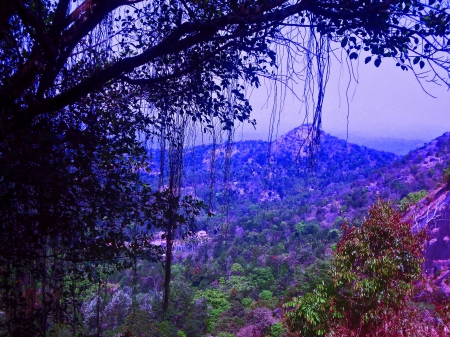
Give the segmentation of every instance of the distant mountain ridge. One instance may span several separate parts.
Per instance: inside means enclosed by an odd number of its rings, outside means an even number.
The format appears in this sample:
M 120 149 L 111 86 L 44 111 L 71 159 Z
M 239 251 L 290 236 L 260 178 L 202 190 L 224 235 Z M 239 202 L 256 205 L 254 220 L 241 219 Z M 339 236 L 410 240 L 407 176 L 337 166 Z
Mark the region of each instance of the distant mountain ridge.
M 315 155 L 315 164 L 311 166 L 307 149 L 310 133 L 310 125 L 303 125 L 292 130 L 271 143 L 263 141 L 243 141 L 216 147 L 213 154 L 211 145 L 194 147 L 186 151 L 184 166 L 184 192 L 193 194 L 207 201 L 211 195 L 210 186 L 213 179 L 213 205 L 224 205 L 224 193 L 233 199 L 254 203 L 290 199 L 298 200 L 300 204 L 305 201 L 312 205 L 319 199 L 332 199 L 341 207 L 347 208 L 349 217 L 356 214 L 351 210 L 365 208 L 378 198 L 400 200 L 410 192 L 423 189 L 431 189 L 441 180 L 444 169 L 450 165 L 450 133 L 445 134 L 402 157 L 388 152 L 375 150 L 347 142 L 324 132 L 321 133 L 321 144 Z M 159 163 L 158 153 L 155 153 L 149 166 L 154 178 L 158 177 Z
M 439 229 L 431 231 L 426 267 L 429 272 L 450 267 L 450 187 L 443 182 L 444 172 L 450 172 L 450 131 L 403 156 L 348 143 L 322 131 L 321 136 L 321 145 L 314 157 L 315 161 L 312 167 L 307 151 L 300 146 L 308 143 L 309 126 L 305 125 L 294 129 L 270 144 L 263 141 L 244 141 L 216 147 L 213 152 L 213 145 L 193 147 L 185 152 L 183 192 L 199 197 L 207 202 L 211 201 L 210 209 L 215 213 L 215 217 L 199 219 L 199 228 L 211 232 L 224 225 L 227 229 L 240 228 L 249 231 L 261 231 L 284 223 L 291 232 L 300 221 L 319 225 L 323 228 L 340 230 L 342 222 L 361 222 L 366 215 L 368 208 L 379 199 L 388 200 L 400 208 L 401 201 L 410 194 L 423 190 L 428 191 L 428 195 L 412 208 L 415 217 L 405 214 L 405 219 L 418 223 L 426 222 L 427 215 L 434 211 L 437 216 L 429 223 Z M 154 160 L 150 163 L 151 173 L 146 175 L 149 181 L 157 182 L 159 165 L 158 156 L 154 153 Z
M 398 155 L 403 156 L 414 150 L 423 146 L 428 140 L 420 138 L 415 139 L 387 136 L 370 136 L 362 134 L 356 133 L 351 133 L 347 135 L 345 132 L 332 132 L 331 134 L 337 137 L 348 141 L 348 142 L 356 144 L 370 148 L 380 151 L 384 151 L 393 153 Z
M 239 205 L 231 205 L 231 214 L 238 217 L 244 208 L 254 204 L 272 202 L 281 204 L 291 209 L 295 218 L 312 218 L 321 214 L 327 214 L 327 218 L 320 217 L 319 221 L 325 226 L 331 225 L 340 214 L 341 207 L 345 206 L 344 197 L 346 192 L 350 193 L 350 185 L 354 182 L 368 178 L 377 170 L 387 166 L 401 157 L 397 155 L 349 143 L 321 131 L 321 144 L 314 156 L 314 165 L 311 166 L 310 158 L 304 145 L 309 141 L 310 125 L 303 125 L 292 130 L 270 144 L 263 141 L 246 141 L 233 143 L 228 147 L 222 144 L 213 151 L 213 145 L 195 147 L 186 151 L 184 167 L 184 192 L 195 195 L 208 202 L 211 196 L 210 185 L 213 178 L 212 209 L 217 211 L 231 200 Z M 361 199 L 352 193 L 354 208 L 366 206 L 366 195 L 361 195 Z M 154 159 L 150 164 L 151 171 L 158 172 L 159 166 L 158 154 L 154 153 Z M 335 197 L 342 194 L 340 199 Z

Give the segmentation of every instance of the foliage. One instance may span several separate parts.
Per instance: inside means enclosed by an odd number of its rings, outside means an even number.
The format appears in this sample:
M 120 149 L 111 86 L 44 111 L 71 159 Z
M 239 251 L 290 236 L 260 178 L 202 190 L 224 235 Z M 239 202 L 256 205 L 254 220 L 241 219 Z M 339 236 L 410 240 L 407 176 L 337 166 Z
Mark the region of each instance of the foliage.
M 246 315 L 246 318 L 247 322 L 255 326 L 260 332 L 265 333 L 270 333 L 270 327 L 274 324 L 276 323 L 276 319 L 274 318 L 271 310 L 267 308 L 263 307 L 259 308 L 257 308 Z
M 449 167 L 445 169 L 443 173 L 444 173 L 443 176 L 443 181 L 448 184 L 450 183 L 450 167 Z
M 389 203 L 380 201 L 373 205 L 369 212 L 369 218 L 365 220 L 361 227 L 353 227 L 343 226 L 344 234 L 337 247 L 332 265 L 333 280 L 332 284 L 320 286 L 315 290 L 286 304 L 288 321 L 291 330 L 301 331 L 306 335 L 323 335 L 344 327 L 351 330 L 357 329 L 365 334 L 383 324 L 383 318 L 386 312 L 397 313 L 405 308 L 406 300 L 411 294 L 413 283 L 421 277 L 422 251 L 422 246 L 425 235 L 423 231 L 414 236 L 409 224 L 400 222 L 400 214 L 393 210 Z
M 201 292 L 197 292 L 195 298 L 202 298 L 202 297 L 206 298 L 207 304 L 211 306 L 212 308 L 210 312 L 210 316 L 208 326 L 208 331 L 211 331 L 219 316 L 225 311 L 229 309 L 231 305 L 224 293 L 218 289 L 208 289 Z
M 237 334 L 236 336 L 238 337 L 257 336 L 261 336 L 262 334 L 262 333 L 258 327 L 254 325 L 247 325 L 241 329 Z
M 121 289 L 114 293 L 110 302 L 105 306 L 104 311 L 105 318 L 104 321 L 109 329 L 114 329 L 125 323 L 120 321 L 128 316 L 131 312 L 132 300 L 130 291 L 127 292 Z
M 246 297 L 244 298 L 243 298 L 241 302 L 242 304 L 245 308 L 249 308 L 252 305 L 253 301 L 251 298 Z
M 273 283 L 274 282 L 274 278 L 272 272 L 269 268 L 255 268 L 252 273 L 252 277 L 254 282 L 259 289 L 269 289 Z
M 228 333 L 224 332 L 220 332 L 217 336 L 218 337 L 235 337 L 235 335 L 233 334 Z
M 273 337 L 280 337 L 284 334 L 284 330 L 283 326 L 281 322 L 276 322 L 278 323 L 273 324 L 270 329 L 270 336 Z
M 402 199 L 400 205 L 400 209 L 403 211 L 407 210 L 410 207 L 418 202 L 428 194 L 429 193 L 425 190 L 419 190 L 421 191 L 413 192 L 409 193 L 407 196 Z
M 422 250 L 426 232 L 421 232 L 416 235 L 412 233 L 410 224 L 401 222 L 400 214 L 393 210 L 390 204 L 383 202 L 378 202 L 369 210 L 369 217 L 360 228 L 352 227 L 344 227 L 344 235 L 339 243 L 332 267 L 334 285 L 342 295 L 349 300 L 353 309 L 355 324 L 366 323 L 370 320 L 377 321 L 378 306 L 384 306 L 396 311 L 404 306 L 404 299 L 412 291 L 412 283 L 421 277 L 421 265 L 423 261 Z
M 234 263 L 231 268 L 231 270 L 234 274 L 241 275 L 244 273 L 244 270 L 242 266 L 238 263 Z
M 333 301 L 335 294 L 335 289 L 331 284 L 327 285 L 321 284 L 315 289 L 299 298 L 295 298 L 291 301 L 285 304 L 286 314 L 286 321 L 291 331 L 301 332 L 302 335 L 307 336 L 320 336 L 324 335 L 330 330 L 330 326 L 333 322 L 333 318 L 340 318 L 341 314 L 333 308 L 334 304 Z
M 224 335 L 222 336 L 227 336 L 231 335 L 234 336 L 234 334 L 240 330 L 245 324 L 243 317 L 231 317 L 227 315 L 224 314 L 219 317 L 214 325 L 214 327 L 212 330 L 212 334 L 217 336 Z
M 325 283 L 326 284 L 330 283 L 332 279 L 332 275 L 330 273 L 330 259 L 322 259 L 318 258 L 312 263 L 308 266 L 302 271 L 295 270 L 295 279 L 297 286 L 298 291 L 302 294 L 311 291 L 321 284 Z
M 263 290 L 259 295 L 259 297 L 260 299 L 268 301 L 272 299 L 273 297 L 273 293 L 271 291 L 267 290 Z
M 254 285 L 248 277 L 244 276 L 238 276 L 232 275 L 226 282 L 227 287 L 231 289 L 234 288 L 238 290 L 240 292 L 244 294 L 248 294 L 254 287 Z
M 156 329 L 154 325 L 149 321 L 149 315 L 145 312 L 140 310 L 136 310 L 136 311 L 130 314 L 126 319 L 125 324 L 123 328 L 123 332 L 126 337 L 127 333 L 133 336 L 147 335 L 152 336 L 156 333 Z
M 313 237 L 320 231 L 320 227 L 317 223 L 313 222 L 307 222 L 303 221 L 298 223 L 295 227 L 296 232 L 303 240 L 307 240 L 309 238 Z

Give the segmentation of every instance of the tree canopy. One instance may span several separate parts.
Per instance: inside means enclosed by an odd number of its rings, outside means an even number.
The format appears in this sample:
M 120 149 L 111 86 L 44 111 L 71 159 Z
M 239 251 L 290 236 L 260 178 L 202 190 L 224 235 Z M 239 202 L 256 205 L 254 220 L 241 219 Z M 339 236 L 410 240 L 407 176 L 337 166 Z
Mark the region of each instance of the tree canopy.
M 123 85 L 134 95 L 136 88 L 145 88 L 145 97 L 153 105 L 167 107 L 176 102 L 178 109 L 189 110 L 195 101 L 200 109 L 193 117 L 205 119 L 214 111 L 220 114 L 220 98 L 222 89 L 229 87 L 234 78 L 258 86 L 260 76 L 276 77 L 270 66 L 277 65 L 276 54 L 281 45 L 289 49 L 298 63 L 301 58 L 327 58 L 331 41 L 338 42 L 349 54 L 350 60 L 366 54 L 365 63 L 372 61 L 379 66 L 383 58 L 394 58 L 402 69 L 418 68 L 418 76 L 430 75 L 429 79 L 439 80 L 448 84 L 449 18 L 447 1 L 350 1 L 346 0 L 324 1 L 152 1 L 145 0 L 27 1 L 16 0 L 6 3 L 0 20 L 2 61 L 0 97 L 10 112 L 3 114 L 2 121 L 5 127 L 28 121 L 42 114 L 52 114 L 96 94 L 111 96 L 118 85 Z M 243 107 L 235 117 L 248 118 L 248 110 Z M 242 91 L 237 86 L 233 95 L 242 99 Z

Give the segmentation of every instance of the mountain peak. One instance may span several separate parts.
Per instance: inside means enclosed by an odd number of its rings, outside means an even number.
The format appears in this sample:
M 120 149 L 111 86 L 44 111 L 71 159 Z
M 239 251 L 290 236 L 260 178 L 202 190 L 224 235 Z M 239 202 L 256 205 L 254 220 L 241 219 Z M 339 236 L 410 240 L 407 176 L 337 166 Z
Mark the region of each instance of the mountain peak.
M 274 153 L 288 152 L 295 156 L 299 155 L 302 157 L 307 155 L 307 147 L 309 146 L 315 135 L 315 131 L 313 128 L 312 124 L 303 124 L 286 133 L 272 143 L 272 148 Z M 323 131 L 319 131 L 321 137 L 325 134 Z

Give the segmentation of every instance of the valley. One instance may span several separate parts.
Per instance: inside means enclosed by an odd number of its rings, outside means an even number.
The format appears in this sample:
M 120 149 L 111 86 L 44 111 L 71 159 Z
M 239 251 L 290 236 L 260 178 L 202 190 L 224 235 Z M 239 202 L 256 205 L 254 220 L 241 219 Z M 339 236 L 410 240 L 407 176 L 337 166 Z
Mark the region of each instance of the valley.
M 320 146 L 313 157 L 301 148 L 309 129 L 307 125 L 295 129 L 271 144 L 261 141 L 245 141 L 217 147 L 212 158 L 212 145 L 193 148 L 185 152 L 183 192 L 208 203 L 208 211 L 196 218 L 196 234 L 187 235 L 180 226 L 174 249 L 169 311 L 163 313 L 160 308 L 164 272 L 160 264 L 139 261 L 133 271 L 117 272 L 107 279 L 104 289 L 110 289 L 102 298 L 103 329 L 111 334 L 129 330 L 134 336 L 141 332 L 147 336 L 215 336 L 219 337 L 276 336 L 290 336 L 285 324 L 283 304 L 332 281 L 330 269 L 337 244 L 342 237 L 344 224 L 359 226 L 366 221 L 370 206 L 380 200 L 389 201 L 393 208 L 403 213 L 403 220 L 411 223 L 414 231 L 427 226 L 429 234 L 425 252 L 424 278 L 416 296 L 417 303 L 426 303 L 449 298 L 450 240 L 449 201 L 450 132 L 403 156 L 351 144 L 323 132 Z M 87 331 L 96 329 L 93 311 L 89 311 L 96 299 L 86 295 L 82 310 Z M 159 167 L 158 153 L 154 152 L 149 163 L 150 173 L 142 173 L 142 177 L 150 184 L 157 185 L 157 175 L 151 173 Z M 164 232 L 155 233 L 160 245 L 164 247 Z M 121 317 L 112 323 L 110 317 Z

